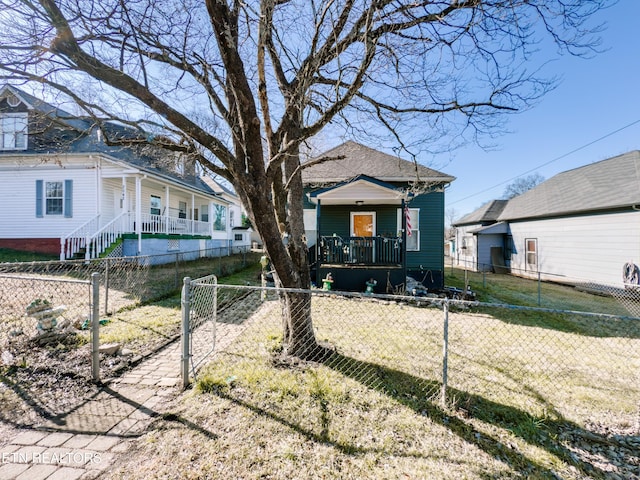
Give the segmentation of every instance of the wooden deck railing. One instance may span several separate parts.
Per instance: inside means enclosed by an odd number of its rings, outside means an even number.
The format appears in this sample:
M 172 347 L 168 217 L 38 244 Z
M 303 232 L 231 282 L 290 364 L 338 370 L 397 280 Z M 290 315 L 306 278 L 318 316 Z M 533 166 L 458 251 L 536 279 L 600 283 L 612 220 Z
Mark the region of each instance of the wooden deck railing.
M 398 237 L 353 237 L 323 236 L 321 238 L 319 258 L 321 264 L 341 264 L 364 265 L 402 265 L 403 253 L 402 240 Z

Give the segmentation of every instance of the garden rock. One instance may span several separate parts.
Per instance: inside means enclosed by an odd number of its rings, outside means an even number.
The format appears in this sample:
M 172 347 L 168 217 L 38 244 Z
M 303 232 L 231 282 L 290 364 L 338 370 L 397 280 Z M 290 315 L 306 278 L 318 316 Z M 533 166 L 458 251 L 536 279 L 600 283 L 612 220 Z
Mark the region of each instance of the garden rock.
M 104 354 L 107 355 L 117 355 L 121 348 L 122 348 L 121 344 L 116 343 L 113 343 L 109 344 L 105 344 L 100 346 L 99 348 L 99 352 Z

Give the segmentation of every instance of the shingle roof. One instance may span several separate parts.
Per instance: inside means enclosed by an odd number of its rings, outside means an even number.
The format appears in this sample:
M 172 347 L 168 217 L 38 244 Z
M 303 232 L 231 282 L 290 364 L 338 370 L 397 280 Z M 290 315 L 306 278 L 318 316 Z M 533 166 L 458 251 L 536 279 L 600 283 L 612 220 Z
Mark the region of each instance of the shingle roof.
M 474 224 L 487 224 L 496 222 L 498 218 L 507 204 L 508 200 L 494 200 L 486 203 L 474 211 L 464 216 L 451 224 L 454 226 L 458 226 Z
M 0 89 L 1 94 L 7 89 L 20 98 L 36 111 L 53 122 L 46 127 L 52 127 L 55 121 L 56 127 L 55 132 L 43 136 L 44 140 L 37 143 L 30 141 L 30 146 L 28 150 L 0 152 L 0 158 L 3 154 L 17 155 L 61 153 L 72 154 L 103 154 L 136 167 L 146 172 L 161 176 L 169 181 L 199 190 L 208 194 L 217 193 L 196 175 L 186 175 L 182 177 L 167 168 L 166 161 L 171 154 L 148 146 L 144 147 L 112 145 L 108 145 L 97 135 L 98 129 L 95 121 L 91 119 L 75 116 L 35 97 L 11 85 L 7 85 Z M 109 137 L 116 140 L 142 138 L 144 133 L 130 127 L 113 122 L 105 121 L 101 126 Z
M 561 173 L 540 184 L 532 189 L 510 200 L 499 217 L 500 221 L 581 213 L 640 205 L 640 151 L 635 150 L 615 157 Z
M 324 153 L 316 158 L 345 156 L 339 160 L 331 160 L 303 169 L 302 176 L 304 184 L 322 184 L 340 182 L 356 176 L 362 174 L 387 182 L 430 182 L 447 183 L 451 182 L 456 178 L 416 163 L 399 158 L 376 150 L 353 141 L 348 141 Z

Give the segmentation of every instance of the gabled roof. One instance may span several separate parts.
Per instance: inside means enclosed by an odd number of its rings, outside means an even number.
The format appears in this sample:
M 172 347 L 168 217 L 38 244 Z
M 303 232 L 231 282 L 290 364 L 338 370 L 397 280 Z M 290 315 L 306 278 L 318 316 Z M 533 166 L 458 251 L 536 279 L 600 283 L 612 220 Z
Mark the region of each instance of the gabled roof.
M 407 160 L 381 152 L 353 141 L 348 141 L 324 153 L 316 158 L 329 157 L 336 157 L 345 156 L 343 159 L 327 161 L 302 169 L 303 184 L 325 184 L 339 182 L 364 174 L 385 182 L 436 182 L 442 184 L 451 182 L 456 178 L 446 174 Z
M 149 146 L 142 147 L 118 145 L 107 145 L 104 141 L 97 125 L 93 119 L 75 116 L 35 97 L 11 85 L 6 85 L 0 89 L 0 99 L 9 92 L 19 98 L 26 106 L 29 111 L 40 114 L 38 121 L 45 119 L 46 131 L 37 142 L 30 140 L 29 148 L 25 150 L 0 151 L 0 157 L 9 155 L 84 154 L 103 155 L 132 166 L 142 171 L 162 177 L 170 182 L 198 190 L 209 195 L 218 193 L 194 174 L 181 176 L 168 168 L 167 161 L 174 157 L 171 153 Z M 143 138 L 147 134 L 133 128 L 106 120 L 102 125 L 102 129 L 108 137 L 116 140 Z
M 219 194 L 224 194 L 234 198 L 238 198 L 237 194 L 232 190 L 226 186 L 221 182 L 219 182 L 209 176 L 202 177 L 202 179 L 213 191 Z
M 508 200 L 494 200 L 486 203 L 474 211 L 464 216 L 451 224 L 454 226 L 459 226 L 475 224 L 487 225 L 496 222 L 503 210 L 507 204 Z
M 405 192 L 393 185 L 366 175 L 359 175 L 351 179 L 336 184 L 329 187 L 316 190 L 309 194 L 309 199 L 313 204 L 320 200 L 326 205 L 334 204 L 341 205 L 349 204 L 362 205 L 365 203 L 386 204 L 399 205 L 406 196 Z
M 499 217 L 500 221 L 557 216 L 615 209 L 640 205 L 640 151 L 635 150 L 612 158 L 560 173 L 530 190 L 510 200 Z
M 480 235 L 497 234 L 505 234 L 509 233 L 509 227 L 507 222 L 500 222 L 489 225 L 483 226 L 468 232 L 471 233 Z

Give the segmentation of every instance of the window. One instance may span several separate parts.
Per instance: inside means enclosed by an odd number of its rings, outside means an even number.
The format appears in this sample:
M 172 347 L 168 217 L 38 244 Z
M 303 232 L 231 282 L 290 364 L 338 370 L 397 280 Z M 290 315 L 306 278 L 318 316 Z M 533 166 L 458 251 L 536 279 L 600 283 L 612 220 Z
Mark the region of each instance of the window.
M 229 211 L 230 223 L 230 227 L 234 227 L 235 226 L 234 215 L 234 210 L 230 209 Z
M 13 113 L 11 114 L 4 114 L 0 116 L 0 128 L 1 148 L 4 150 L 23 150 L 27 148 L 27 113 Z
M 153 195 L 151 195 L 150 200 L 150 214 L 153 215 L 161 215 L 162 206 L 161 201 L 161 197 Z
M 209 222 L 208 205 L 202 205 L 200 210 L 201 214 L 201 218 L 200 216 L 202 222 Z
M 419 226 L 420 208 L 406 208 L 407 220 L 406 251 L 420 251 L 420 231 Z M 401 231 L 403 223 L 402 224 L 401 209 L 397 209 L 398 220 L 398 231 Z
M 235 241 L 242 241 L 243 239 L 243 234 L 238 234 L 236 233 L 234 237 Z
M 178 212 L 178 217 L 182 219 L 186 219 L 187 217 L 187 206 L 186 202 L 183 201 L 179 201 L 178 206 L 179 214 Z
M 50 181 L 36 180 L 36 217 L 64 215 L 67 219 L 72 217 L 72 202 L 73 184 L 72 180 L 56 181 Z
M 525 239 L 526 264 L 527 270 L 536 271 L 538 262 L 537 255 L 537 239 Z
M 63 215 L 63 203 L 64 199 L 63 192 L 63 182 L 46 182 L 45 205 L 45 211 L 46 215 Z
M 226 207 L 223 205 L 215 205 L 213 210 L 214 220 L 214 230 L 219 231 L 226 231 Z

